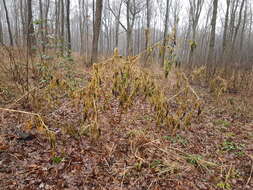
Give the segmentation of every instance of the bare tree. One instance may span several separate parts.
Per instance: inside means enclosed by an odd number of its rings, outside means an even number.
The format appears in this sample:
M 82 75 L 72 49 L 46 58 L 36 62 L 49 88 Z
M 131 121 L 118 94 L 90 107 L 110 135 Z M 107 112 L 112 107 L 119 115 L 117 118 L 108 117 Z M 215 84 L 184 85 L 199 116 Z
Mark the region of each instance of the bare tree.
M 27 41 L 26 39 L 27 37 L 27 15 L 25 9 L 26 11 L 27 7 L 24 1 L 25 0 L 20 0 L 20 15 L 21 19 L 22 31 L 22 35 L 23 45 L 26 45 Z
M 28 51 L 31 56 L 33 52 L 32 49 L 32 48 L 36 43 L 35 44 L 34 29 L 33 21 L 32 6 L 32 0 L 27 0 L 28 17 L 26 18 L 28 18 L 27 27 L 27 41 Z
M 105 40 L 105 44 L 107 45 L 103 45 L 106 47 L 106 55 L 108 56 L 110 53 L 112 49 L 112 18 L 111 12 L 108 7 L 109 7 L 109 1 L 107 0 L 108 1 L 104 1 L 104 6 L 105 8 L 103 12 L 104 13 L 102 21 L 103 29 L 105 30 L 102 30 L 102 31 L 104 35 L 101 35 L 105 37 L 104 39 L 102 38 L 101 40 Z M 102 47 L 102 44 L 101 45 Z
M 34 52 L 32 48 L 35 43 L 34 30 L 33 22 L 32 5 L 32 0 L 27 0 L 27 11 L 28 9 L 27 19 L 28 23 L 27 21 L 27 54 L 26 71 L 26 89 L 28 93 L 29 91 L 29 55 L 32 59 Z M 27 96 L 27 101 L 29 100 L 29 96 Z
M 88 63 L 88 56 L 90 51 L 89 40 L 89 27 L 90 29 L 89 24 L 89 13 L 88 0 L 86 0 L 86 4 L 85 8 L 86 12 L 86 60 Z
M 71 39 L 70 24 L 70 0 L 66 0 L 66 17 L 67 33 L 67 44 L 68 42 L 67 46 L 68 50 L 67 53 L 69 57 L 71 54 Z
M 251 49 L 250 51 L 251 47 L 250 49 L 251 46 L 252 32 L 253 16 L 253 12 L 251 4 L 249 7 L 250 8 L 249 13 L 249 19 L 250 17 L 249 21 L 250 19 L 249 28 L 247 39 L 248 40 L 247 47 L 247 60 L 249 63 L 249 58 L 251 54 Z
M 84 28 L 85 17 L 84 4 L 84 0 L 80 0 L 78 1 L 79 17 L 79 22 L 80 38 L 80 52 L 83 53 L 84 51 L 84 31 L 85 33 Z
M 211 24 L 212 28 L 211 29 L 211 33 L 209 43 L 209 48 L 207 62 L 209 65 L 212 61 L 213 63 L 212 58 L 214 58 L 213 54 L 214 54 L 215 41 L 216 29 L 217 12 L 218 6 L 218 0 L 213 0 L 213 12 Z
M 3 44 L 3 30 L 1 16 L 0 19 L 0 44 Z
M 13 39 L 10 23 L 8 10 L 6 5 L 6 1 L 4 0 L 3 1 L 4 8 L 5 10 L 6 18 L 8 29 L 9 37 L 10 41 L 10 45 L 13 46 L 14 44 L 13 43 Z
M 216 0 L 189 0 L 187 4 L 176 0 L 109 0 L 103 1 L 101 15 L 100 32 L 96 36 L 96 10 L 92 11 L 93 7 L 96 9 L 96 0 L 77 0 L 77 6 L 70 6 L 71 0 L 41 0 L 35 1 L 29 0 L 1 0 L 0 39 L 1 42 L 8 42 L 18 46 L 21 44 L 31 49 L 38 37 L 42 51 L 46 53 L 50 49 L 49 43 L 54 42 L 56 52 L 58 49 L 61 55 L 71 55 L 69 50 L 82 52 L 87 59 L 86 62 L 90 62 L 90 58 L 94 49 L 101 54 L 108 56 L 112 53 L 112 48 L 119 48 L 120 51 L 124 51 L 124 55 L 133 55 L 148 49 L 141 60 L 146 62 L 152 55 L 152 61 L 162 64 L 167 54 L 170 60 L 174 58 L 183 62 L 189 63 L 190 67 L 197 60 L 199 65 L 204 64 L 211 69 L 219 65 L 211 64 L 215 62 L 224 62 L 226 68 L 228 64 L 233 64 L 233 67 L 238 67 L 239 63 L 242 65 L 250 64 L 252 57 L 253 45 L 252 38 L 253 23 L 252 18 L 252 9 L 253 3 L 249 0 L 227 0 L 224 2 Z M 162 38 L 161 47 L 171 46 L 175 51 L 172 52 L 165 48 L 163 52 L 156 49 L 150 48 L 152 43 L 159 42 Z M 28 14 L 33 16 L 32 20 L 41 21 L 33 27 L 33 22 L 28 21 Z M 180 11 L 186 8 L 189 12 L 189 16 L 180 15 Z M 217 19 L 220 19 L 221 29 L 217 30 Z M 170 35 L 170 44 L 167 42 L 169 30 L 174 35 Z M 30 10 L 30 2 L 33 7 L 34 16 Z M 202 12 L 205 12 L 205 16 L 200 19 Z M 219 2 L 228 6 L 219 6 Z M 95 43 L 98 38 L 98 44 L 97 49 Z M 154 11 L 156 7 L 159 11 Z
M 14 8 L 13 12 L 14 18 L 13 17 L 14 27 L 14 39 L 12 39 L 16 42 L 13 42 L 17 45 L 21 44 L 18 42 L 21 40 L 20 29 L 20 19 L 19 8 L 17 3 L 16 2 L 13 6 L 13 10 Z
M 226 0 L 227 6 L 226 10 L 225 21 L 223 35 L 223 41 L 222 45 L 223 51 L 223 56 L 224 56 L 227 43 L 227 34 L 228 26 L 229 14 L 230 4 L 231 0 Z
M 55 50 L 57 49 L 58 41 L 60 34 L 60 5 L 61 1 L 59 0 L 55 0 L 55 14 L 54 12 L 55 16 L 55 27 L 54 25 L 55 29 L 54 27 L 55 44 Z
M 133 29 L 137 15 L 141 12 L 143 6 L 143 2 L 141 1 L 136 2 L 136 0 L 125 0 L 127 12 L 127 46 L 127 54 L 128 56 L 132 56 L 133 54 L 133 37 L 132 32 L 133 34 Z
M 42 47 L 42 51 L 45 52 L 45 48 L 44 39 L 45 41 L 44 37 L 45 39 L 44 34 L 44 25 L 43 21 L 44 23 L 43 17 L 44 19 L 43 14 L 43 9 L 42 0 L 39 0 L 40 17 L 39 27 L 40 33 L 41 43 Z
M 46 0 L 45 14 L 44 17 L 45 17 L 44 28 L 45 31 L 44 32 L 45 43 L 47 43 L 48 28 L 48 20 L 50 5 L 50 0 Z
M 40 11 L 39 18 L 40 18 L 39 27 L 40 38 L 41 40 L 42 52 L 45 53 L 47 41 L 47 37 L 48 29 L 47 27 L 48 23 L 48 16 L 50 4 L 50 0 L 45 0 L 44 2 L 41 0 L 39 0 L 39 13 Z M 57 7 L 56 8 L 57 10 Z
M 65 24 L 64 19 L 65 15 L 64 6 L 64 0 L 60 0 L 61 10 L 61 56 L 65 55 L 64 54 L 64 47 L 65 45 L 64 40 L 65 42 L 64 38 L 65 40 L 64 35 L 65 34 L 64 31 L 65 27 L 64 22 Z
M 147 22 L 145 34 L 145 49 L 147 50 L 149 46 L 150 40 L 149 41 L 150 37 L 150 29 L 151 13 L 151 6 L 150 8 L 151 4 L 150 6 L 151 1 L 150 0 L 146 0 L 146 22 Z
M 164 29 L 164 33 L 162 46 L 160 54 L 160 64 L 163 65 L 164 63 L 165 56 L 166 50 L 167 39 L 168 27 L 169 13 L 170 7 L 169 9 L 170 5 L 170 0 L 165 1 L 167 2 L 166 5 L 166 13 L 165 18 Z
M 243 47 L 243 45 L 245 33 L 246 24 L 247 20 L 247 15 L 248 11 L 247 13 L 248 9 L 248 1 L 244 2 L 246 3 L 244 11 L 243 22 L 241 33 L 240 40 L 240 47 L 239 45 L 240 49 L 241 51 Z
M 205 0 L 189 0 L 190 8 L 190 13 L 189 13 L 192 30 L 192 36 L 190 46 L 190 50 L 188 60 L 188 65 L 190 65 L 191 66 L 194 53 L 194 51 L 196 47 L 196 32 L 199 20 L 203 5 L 204 1 Z
M 119 44 L 119 26 L 121 25 L 125 31 L 127 31 L 126 27 L 120 22 L 120 19 L 122 7 L 123 0 L 120 0 L 120 3 L 118 4 L 115 3 L 117 2 L 114 2 L 114 9 L 110 6 L 110 1 L 108 0 L 108 7 L 109 9 L 112 13 L 115 18 L 116 22 L 115 23 L 115 43 L 114 48 L 118 48 Z M 119 6 L 116 6 L 117 4 Z M 117 10 L 114 10 L 115 8 Z
M 102 12 L 103 4 L 103 0 L 96 0 L 96 6 L 95 19 L 93 33 L 92 49 L 91 64 L 92 64 L 96 62 L 97 61 L 98 51 L 98 43 L 100 31 L 101 23 Z
M 242 0 L 239 12 L 239 16 L 237 24 L 236 23 L 234 34 L 232 38 L 232 52 L 233 54 L 236 39 L 238 34 L 239 29 L 241 25 L 242 15 L 245 2 L 245 0 Z

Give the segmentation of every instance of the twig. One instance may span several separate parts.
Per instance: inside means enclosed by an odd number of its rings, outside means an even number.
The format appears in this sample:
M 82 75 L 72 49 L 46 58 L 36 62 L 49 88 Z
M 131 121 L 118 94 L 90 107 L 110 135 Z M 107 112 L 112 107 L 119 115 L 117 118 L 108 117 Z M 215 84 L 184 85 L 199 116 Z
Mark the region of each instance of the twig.
M 31 112 L 29 112 L 18 110 L 4 108 L 0 108 L 0 110 L 9 112 L 18 113 L 30 115 L 36 116 L 40 121 L 42 125 L 45 129 L 47 133 L 52 134 L 52 132 L 47 126 L 44 122 L 40 114 L 35 113 Z
M 246 184 L 244 185 L 247 186 L 251 180 L 253 172 L 253 161 L 251 161 L 252 163 L 251 168 L 250 175 L 248 179 Z
M 228 180 L 230 176 L 232 168 L 232 164 L 231 164 L 228 172 L 225 178 L 225 184 L 229 183 L 228 182 Z
M 123 185 L 125 177 L 125 172 L 122 178 L 121 185 L 121 190 L 123 190 Z M 126 167 L 124 165 L 124 171 L 126 171 Z
M 168 99 L 166 100 L 169 101 L 170 101 L 178 96 L 186 90 L 186 88 L 184 88 L 184 89 L 180 91 L 176 94 Z
M 197 94 L 193 88 L 189 85 L 188 86 L 190 90 L 191 90 L 198 100 L 200 100 L 199 96 Z
M 31 92 L 36 90 L 40 88 L 39 87 L 35 87 L 28 92 L 19 98 L 14 101 L 11 105 L 7 106 L 7 108 L 10 108 L 16 104 L 21 100 L 31 93 Z
M 19 113 L 31 115 L 35 116 L 39 116 L 40 118 L 40 115 L 32 112 L 28 112 L 20 110 L 17 110 L 5 108 L 0 108 L 0 110 L 10 112 Z

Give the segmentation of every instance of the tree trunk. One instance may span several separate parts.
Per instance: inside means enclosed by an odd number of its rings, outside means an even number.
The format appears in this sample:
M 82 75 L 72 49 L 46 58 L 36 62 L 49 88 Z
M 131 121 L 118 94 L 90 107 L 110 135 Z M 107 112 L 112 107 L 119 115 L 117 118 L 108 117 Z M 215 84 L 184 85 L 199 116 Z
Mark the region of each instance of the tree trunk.
M 230 0 L 227 0 L 227 8 L 226 10 L 225 21 L 223 35 L 222 51 L 222 58 L 224 61 L 225 56 L 224 58 L 226 52 L 224 51 L 226 51 L 227 41 L 227 36 L 228 24 L 229 14 L 230 4 Z
M 95 14 L 94 31 L 92 45 L 92 52 L 91 61 L 90 63 L 92 64 L 96 62 L 97 61 L 98 53 L 98 43 L 100 31 L 101 25 L 102 10 L 103 4 L 103 0 L 96 0 L 96 10 Z
M 32 55 L 33 53 L 32 48 L 36 43 L 35 44 L 34 29 L 33 22 L 32 7 L 32 0 L 27 0 L 28 18 L 27 16 L 28 20 L 27 25 L 28 23 L 27 29 L 28 27 L 27 36 L 27 44 L 29 55 Z
M 3 43 L 3 30 L 1 16 L 0 19 L 0 47 Z
M 54 29 L 54 33 L 55 47 L 54 46 L 55 51 L 57 50 L 58 40 L 58 35 L 59 21 L 59 9 L 58 2 L 60 1 L 56 0 L 55 0 L 54 4 L 55 3 L 54 7 L 55 5 L 55 22 Z
M 146 17 L 147 24 L 145 34 L 145 49 L 147 50 L 149 46 L 150 36 L 150 19 L 151 21 L 150 16 L 151 16 L 150 11 L 150 0 L 146 0 L 146 4 L 147 8 L 146 12 L 148 13 L 146 13 L 147 19 Z
M 168 27 L 169 13 L 169 8 L 170 0 L 167 0 L 166 7 L 166 13 L 165 18 L 164 31 L 163 42 L 160 54 L 160 63 L 162 67 L 164 64 L 165 56 L 166 52 L 167 36 Z
M 147 63 L 150 52 L 148 52 L 148 49 L 150 45 L 150 22 L 151 18 L 150 20 L 151 15 L 150 10 L 151 12 L 150 7 L 150 0 L 146 0 L 146 21 L 147 23 L 145 31 L 145 47 L 146 53 L 144 55 L 144 65 L 146 65 L 146 63 Z
M 243 24 L 240 38 L 240 53 L 239 57 L 240 57 L 239 61 L 240 65 L 243 60 L 244 54 L 243 47 L 244 41 L 245 31 L 247 19 L 247 12 L 248 8 L 247 10 L 248 4 L 246 0 L 246 4 L 247 3 L 245 7 L 244 12 Z
M 234 48 L 237 36 L 241 23 L 242 17 L 242 13 L 245 1 L 246 0 L 242 0 L 241 7 L 240 8 L 238 21 L 236 26 L 235 29 L 234 35 L 232 41 L 232 55 L 235 55 L 233 54 L 234 52 Z
M 253 14 L 252 7 L 250 7 L 250 21 L 248 34 L 248 38 L 247 42 L 248 40 L 247 47 L 247 61 L 249 62 L 250 57 L 252 52 L 251 51 L 250 49 L 251 45 L 252 34 L 252 30 L 253 26 L 252 28 L 253 20 Z
M 14 45 L 13 42 L 13 38 L 10 24 L 8 10 L 6 5 L 6 1 L 4 0 L 3 1 L 4 8 L 5 10 L 6 18 L 8 29 L 9 37 L 10 41 L 10 45 L 13 46 Z
M 127 0 L 126 4 L 127 6 L 127 56 L 132 56 L 133 54 L 133 44 L 132 29 L 132 25 L 130 19 L 130 10 L 131 12 L 130 8 L 131 10 L 130 4 L 130 0 Z M 134 19 L 133 17 L 132 19 Z
M 123 0 L 121 0 L 120 3 L 118 12 L 116 20 L 116 24 L 115 28 L 116 26 L 115 37 L 115 48 L 118 48 L 119 38 L 119 31 L 120 19 L 119 21 L 121 13 L 122 5 Z
M 18 11 L 18 7 L 16 3 L 12 6 L 14 6 L 14 29 L 15 33 L 14 37 L 15 35 L 14 40 L 16 42 L 14 42 L 17 46 L 21 43 L 19 43 L 20 39 L 20 32 L 19 27 L 20 29 L 19 25 L 20 27 L 20 16 Z
M 213 0 L 213 14 L 211 24 L 211 34 L 209 44 L 209 50 L 208 54 L 207 63 L 209 65 L 215 61 L 212 61 L 213 58 L 214 60 L 214 52 L 215 42 L 216 28 L 217 12 L 218 4 L 218 0 Z
M 79 24 L 80 40 L 80 49 L 81 55 L 84 51 L 84 15 L 83 17 L 84 11 L 84 0 L 81 1 L 81 0 L 78 1 L 79 11 Z
M 190 67 L 192 66 L 194 53 L 197 46 L 196 41 L 196 32 L 199 20 L 203 5 L 204 0 L 189 0 L 190 6 L 190 15 L 189 15 L 191 20 L 192 30 L 192 37 L 190 45 L 190 50 L 188 60 L 188 64 Z
M 89 55 L 90 51 L 90 47 L 89 49 L 90 46 L 89 43 L 89 24 L 87 20 L 86 25 L 86 61 L 88 64 L 88 58 L 90 54 Z M 88 18 L 88 11 L 89 9 L 88 0 L 86 2 L 86 18 Z
M 70 0 L 66 0 L 66 12 L 67 10 L 66 15 L 67 13 L 66 17 L 67 31 L 67 38 L 68 44 L 67 46 L 68 50 L 67 54 L 68 52 L 68 56 L 71 56 L 71 38 L 70 23 Z
M 65 45 L 64 40 L 65 42 L 64 33 L 64 28 L 65 30 L 64 21 L 64 15 L 65 17 L 64 10 L 64 0 L 61 0 L 61 56 L 64 56 L 64 49 Z
M 43 9 L 42 0 L 39 0 L 40 17 L 40 25 L 39 23 L 40 37 L 41 38 L 40 41 L 41 39 L 42 52 L 45 53 L 45 49 L 44 34 L 44 22 L 43 17 L 44 19 L 43 14 Z
M 27 0 L 27 12 L 28 10 L 27 19 L 27 55 L 26 72 L 26 84 L 27 92 L 29 92 L 29 55 L 32 59 L 34 53 L 35 53 L 33 49 L 32 48 L 34 44 L 35 46 L 35 38 L 33 34 L 34 34 L 33 18 L 32 9 L 32 0 Z M 27 101 L 29 101 L 29 96 L 27 96 Z
M 50 0 L 46 0 L 46 4 L 45 13 L 44 18 L 45 16 L 44 29 L 44 40 L 45 48 L 48 44 L 48 17 L 50 6 Z M 53 26 L 52 27 L 53 29 Z
M 20 0 L 20 13 L 22 25 L 22 43 L 25 47 L 26 41 L 27 35 L 26 37 L 27 31 L 26 20 L 27 16 L 23 13 L 25 12 L 24 9 L 23 0 Z

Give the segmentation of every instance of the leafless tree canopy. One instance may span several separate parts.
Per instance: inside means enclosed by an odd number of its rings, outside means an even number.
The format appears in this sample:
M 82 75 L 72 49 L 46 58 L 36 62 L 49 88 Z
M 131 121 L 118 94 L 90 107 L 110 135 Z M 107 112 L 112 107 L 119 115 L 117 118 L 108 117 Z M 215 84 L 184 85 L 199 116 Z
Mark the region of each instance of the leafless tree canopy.
M 23 46 L 30 45 L 29 39 L 33 38 L 33 45 L 40 46 L 44 53 L 50 39 L 54 38 L 54 50 L 59 49 L 62 55 L 66 54 L 70 56 L 70 51 L 77 52 L 87 57 L 91 56 L 93 51 L 97 49 L 97 54 L 104 56 L 108 56 L 112 54 L 115 47 L 119 49 L 120 54 L 125 55 L 136 55 L 151 46 L 158 41 L 161 41 L 162 46 L 167 46 L 166 36 L 171 35 L 175 31 L 177 59 L 184 64 L 191 67 L 196 64 L 221 65 L 219 64 L 229 65 L 227 64 L 250 66 L 253 58 L 251 53 L 253 49 L 252 36 L 252 1 L 248 0 L 228 0 L 224 1 L 210 0 L 159 0 L 106 0 L 102 1 L 88 0 L 41 0 L 37 1 L 19 0 L 1 0 L 0 28 L 0 42 L 7 45 L 14 46 Z M 160 63 L 164 63 L 164 57 L 169 52 L 158 50 L 154 53 L 153 59 Z M 97 19 L 98 3 L 101 3 L 101 22 L 100 27 Z M 97 44 L 97 48 L 93 46 Z

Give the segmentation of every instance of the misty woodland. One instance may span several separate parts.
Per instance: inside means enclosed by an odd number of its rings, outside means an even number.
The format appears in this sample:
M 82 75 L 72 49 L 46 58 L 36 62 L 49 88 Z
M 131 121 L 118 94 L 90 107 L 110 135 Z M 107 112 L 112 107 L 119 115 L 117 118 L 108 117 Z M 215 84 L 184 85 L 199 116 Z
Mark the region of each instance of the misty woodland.
M 253 190 L 253 184 L 253 0 L 0 0 L 0 190 L 80 190 Z

